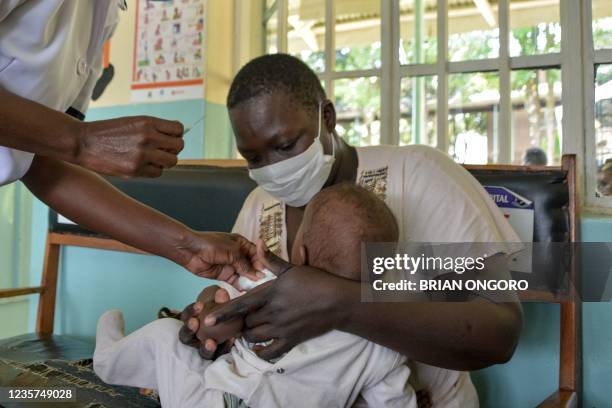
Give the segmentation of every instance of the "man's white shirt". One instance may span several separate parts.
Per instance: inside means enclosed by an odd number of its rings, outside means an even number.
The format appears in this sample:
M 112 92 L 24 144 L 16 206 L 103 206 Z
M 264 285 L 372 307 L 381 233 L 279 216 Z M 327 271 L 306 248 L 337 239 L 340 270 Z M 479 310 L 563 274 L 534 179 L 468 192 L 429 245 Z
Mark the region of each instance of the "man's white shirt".
M 511 254 L 523 248 L 519 238 L 479 182 L 446 154 L 436 149 L 421 145 L 404 146 L 374 146 L 357 148 L 358 164 L 356 183 L 372 191 L 387 204 L 399 223 L 399 242 L 442 243 L 486 243 L 491 255 L 498 253 Z M 247 197 L 238 216 L 232 232 L 240 234 L 253 241 L 261 238 L 271 250 L 283 259 L 288 260 L 286 220 L 285 206 L 258 186 Z M 434 407 L 455 408 L 474 408 L 478 406 L 478 398 L 468 373 L 436 367 L 409 360 L 412 371 L 411 382 L 417 391 L 424 387 L 431 392 Z M 472 248 L 469 244 L 456 246 L 465 252 L 457 252 L 455 256 L 481 256 L 482 246 Z

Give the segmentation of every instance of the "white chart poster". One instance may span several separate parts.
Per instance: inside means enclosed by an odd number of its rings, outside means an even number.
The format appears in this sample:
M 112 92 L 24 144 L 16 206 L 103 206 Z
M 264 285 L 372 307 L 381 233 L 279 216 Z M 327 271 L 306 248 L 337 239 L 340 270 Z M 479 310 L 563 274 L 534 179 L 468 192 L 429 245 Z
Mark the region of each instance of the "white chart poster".
M 137 0 L 133 70 L 131 92 L 132 102 L 153 102 L 204 98 L 204 57 L 206 0 L 175 0 L 161 1 Z

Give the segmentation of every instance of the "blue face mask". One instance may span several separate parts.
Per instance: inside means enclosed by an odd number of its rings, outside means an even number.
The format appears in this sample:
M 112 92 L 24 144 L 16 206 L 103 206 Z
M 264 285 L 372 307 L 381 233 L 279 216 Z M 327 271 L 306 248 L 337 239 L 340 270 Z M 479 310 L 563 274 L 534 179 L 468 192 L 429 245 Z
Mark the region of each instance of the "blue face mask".
M 264 190 L 285 204 L 294 207 L 300 207 L 306 205 L 321 189 L 329 177 L 334 161 L 334 150 L 332 146 L 332 155 L 324 155 L 323 146 L 320 139 L 322 126 L 322 104 L 319 104 L 318 133 L 311 146 L 302 153 L 279 162 L 259 168 L 249 170 L 249 176 Z

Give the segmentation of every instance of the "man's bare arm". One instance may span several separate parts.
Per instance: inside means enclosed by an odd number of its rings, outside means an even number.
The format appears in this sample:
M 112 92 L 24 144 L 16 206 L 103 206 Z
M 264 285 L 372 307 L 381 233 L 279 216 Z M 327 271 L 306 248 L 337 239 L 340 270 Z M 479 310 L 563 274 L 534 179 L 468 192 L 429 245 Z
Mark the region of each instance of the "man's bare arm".
M 379 302 L 367 303 L 359 302 L 347 309 L 351 311 L 342 325 L 343 329 L 396 350 L 415 360 L 441 367 L 460 370 L 473 370 L 508 361 L 512 355 L 517 344 L 522 322 L 522 310 L 515 293 L 498 293 L 494 299 L 486 293 L 473 293 L 467 301 L 427 302 L 410 301 L 390 303 Z M 479 276 L 469 276 L 465 273 L 462 279 L 509 279 L 509 274 L 505 255 L 499 254 L 485 259 L 485 268 Z

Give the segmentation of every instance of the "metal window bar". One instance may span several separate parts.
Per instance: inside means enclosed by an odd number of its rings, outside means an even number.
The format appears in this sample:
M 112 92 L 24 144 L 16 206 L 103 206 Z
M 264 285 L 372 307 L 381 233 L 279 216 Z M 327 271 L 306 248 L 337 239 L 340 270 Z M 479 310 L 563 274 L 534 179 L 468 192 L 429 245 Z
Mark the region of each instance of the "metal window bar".
M 381 1 L 381 41 L 382 45 L 381 52 L 382 61 L 381 84 L 381 140 L 382 144 L 399 145 L 399 124 L 400 114 L 399 110 L 400 96 L 399 56 L 399 0 L 392 1 Z
M 448 55 L 448 9 L 447 0 L 438 0 L 437 21 L 437 62 L 436 66 L 438 79 L 437 98 L 437 148 L 448 153 L 449 142 L 448 105 L 448 76 L 449 72 Z
M 278 6 L 278 0 L 274 1 L 268 8 L 265 0 L 261 0 L 261 6 L 263 10 L 262 15 L 263 16 L 262 21 L 262 31 L 261 46 L 261 50 L 267 53 L 267 43 L 268 39 L 267 26 L 269 21 L 272 17 L 276 11 Z M 239 46 L 239 44 L 236 45 Z
M 270 6 L 271 7 L 267 7 L 265 0 L 263 0 L 262 4 L 264 9 L 263 18 L 263 22 L 264 26 L 267 24 L 277 10 L 278 8 L 278 2 L 279 0 L 274 1 Z
M 325 7 L 325 70 L 322 76 L 324 82 L 327 95 L 330 100 L 334 100 L 335 94 L 333 79 L 333 73 L 335 66 L 335 5 L 333 0 L 325 0 Z
M 509 11 L 510 13 L 509 0 L 500 0 L 498 4 L 499 44 L 500 47 L 498 64 L 499 70 L 499 93 L 500 97 L 498 130 L 497 135 L 493 134 L 493 146 L 488 146 L 490 160 L 495 163 L 511 163 L 513 156 L 513 145 L 511 115 L 512 115 L 511 90 L 511 70 L 509 53 L 510 22 Z
M 279 53 L 288 53 L 288 0 L 277 0 L 276 3 L 278 3 L 278 23 L 277 44 L 277 48 Z

